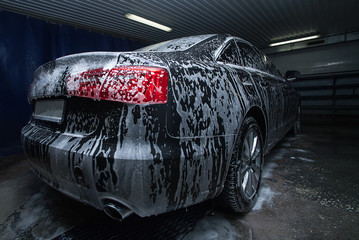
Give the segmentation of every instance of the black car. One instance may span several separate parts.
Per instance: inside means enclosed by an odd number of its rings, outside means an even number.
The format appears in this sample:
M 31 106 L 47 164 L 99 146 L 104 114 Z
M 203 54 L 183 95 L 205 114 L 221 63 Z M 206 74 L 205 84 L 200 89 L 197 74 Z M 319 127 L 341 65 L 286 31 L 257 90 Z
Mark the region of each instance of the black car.
M 260 184 L 264 155 L 290 130 L 299 131 L 299 95 L 264 54 L 249 43 L 239 38 L 226 35 L 202 35 L 173 40 L 153 45 L 131 52 L 103 52 L 76 54 L 59 58 L 38 68 L 29 90 L 28 100 L 35 106 L 30 121 L 22 130 L 22 143 L 34 172 L 48 184 L 73 198 L 103 210 L 113 218 L 125 217 L 132 213 L 142 216 L 154 215 L 189 206 L 218 196 L 222 203 L 237 212 L 247 212 L 254 205 Z

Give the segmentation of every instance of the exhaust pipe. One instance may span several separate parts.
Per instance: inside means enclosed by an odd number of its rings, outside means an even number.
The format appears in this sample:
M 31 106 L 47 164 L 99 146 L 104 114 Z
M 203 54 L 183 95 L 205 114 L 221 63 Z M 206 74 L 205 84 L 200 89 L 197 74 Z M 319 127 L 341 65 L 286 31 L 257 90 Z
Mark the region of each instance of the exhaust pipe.
M 110 202 L 104 205 L 104 212 L 110 217 L 116 220 L 122 220 L 133 214 L 133 211 L 123 206 Z

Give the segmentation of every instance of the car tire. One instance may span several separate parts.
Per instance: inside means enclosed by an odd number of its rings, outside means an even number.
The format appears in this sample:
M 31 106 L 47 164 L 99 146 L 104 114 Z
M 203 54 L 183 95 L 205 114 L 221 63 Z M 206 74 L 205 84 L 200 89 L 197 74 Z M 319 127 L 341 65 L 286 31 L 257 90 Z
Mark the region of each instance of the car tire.
M 301 131 L 301 109 L 299 105 L 298 109 L 296 119 L 294 124 L 291 130 L 292 135 L 296 135 L 300 133 Z
M 261 180 L 264 155 L 263 150 L 263 141 L 261 132 L 256 120 L 252 117 L 247 117 L 243 122 L 234 148 L 230 165 L 224 187 L 220 197 L 220 201 L 224 207 L 229 208 L 235 212 L 240 213 L 246 213 L 253 207 L 257 199 Z

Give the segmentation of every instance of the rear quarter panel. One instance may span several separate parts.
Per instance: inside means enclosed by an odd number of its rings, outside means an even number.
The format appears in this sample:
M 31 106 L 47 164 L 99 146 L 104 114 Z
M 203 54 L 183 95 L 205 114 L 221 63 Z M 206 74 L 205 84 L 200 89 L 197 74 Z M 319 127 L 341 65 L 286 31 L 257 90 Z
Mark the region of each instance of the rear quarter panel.
M 246 113 L 251 106 L 258 103 L 259 99 L 254 87 L 251 94 L 241 82 L 241 78 L 237 71 L 229 67 L 211 61 L 187 60 L 178 59 L 167 61 L 170 73 L 170 82 L 166 116 L 167 116 L 167 132 L 170 137 L 179 141 L 180 153 L 178 161 L 179 179 L 183 180 L 179 193 L 188 191 L 192 197 L 201 194 L 201 198 L 210 198 L 219 193 L 224 183 L 231 158 L 232 152 L 240 125 Z

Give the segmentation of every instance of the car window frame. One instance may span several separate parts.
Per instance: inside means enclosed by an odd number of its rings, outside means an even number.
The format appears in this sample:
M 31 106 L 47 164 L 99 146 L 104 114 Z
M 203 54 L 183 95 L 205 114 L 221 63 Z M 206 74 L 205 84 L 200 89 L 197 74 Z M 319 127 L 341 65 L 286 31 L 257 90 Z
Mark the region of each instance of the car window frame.
M 278 78 L 283 78 L 279 71 L 275 65 L 270 59 L 269 57 L 254 46 L 253 47 L 257 53 L 260 57 L 267 72 L 268 73 Z
M 259 71 L 265 72 L 266 68 L 265 69 L 265 65 L 262 59 L 260 54 L 258 54 L 257 50 L 253 45 L 248 42 L 244 41 L 241 39 L 236 39 L 236 42 L 238 50 L 240 55 L 243 60 L 243 67 L 251 68 L 255 69 Z M 251 66 L 246 65 L 245 59 L 243 57 L 240 50 L 241 49 L 238 43 L 240 43 L 244 45 L 250 49 L 251 49 L 255 56 L 257 56 L 258 59 L 260 64 L 262 65 L 262 69 L 258 68 L 255 68 Z
M 228 63 L 225 63 L 221 61 L 218 60 L 220 56 L 230 43 L 231 41 L 235 41 L 237 47 L 237 51 L 240 58 L 240 65 L 229 64 L 231 65 L 244 70 L 252 72 L 254 71 L 258 74 L 263 75 L 276 79 L 281 82 L 286 82 L 286 81 L 281 74 L 280 74 L 278 69 L 276 68 L 278 73 L 277 75 L 267 71 L 265 67 L 265 65 L 261 57 L 261 53 L 263 54 L 270 60 L 266 55 L 259 50 L 253 45 L 245 40 L 237 37 L 235 37 L 231 36 L 227 38 L 215 52 L 214 55 L 214 61 L 219 63 L 228 65 Z M 243 43 L 247 45 L 252 48 L 259 58 L 260 61 L 264 69 L 261 69 L 249 67 L 244 65 L 243 57 L 240 53 L 239 48 L 237 42 Z M 271 63 L 274 65 L 272 62 Z
M 230 39 L 229 39 L 220 50 L 216 58 L 216 62 L 220 62 L 224 64 L 230 64 L 238 66 L 243 66 L 243 63 L 242 58 L 239 51 L 238 47 L 234 38 Z M 220 60 L 221 57 L 228 48 L 233 42 L 237 55 L 238 64 L 234 63 L 230 63 L 224 62 Z

